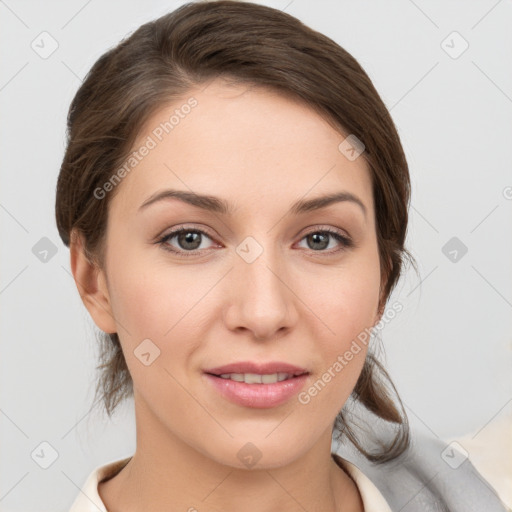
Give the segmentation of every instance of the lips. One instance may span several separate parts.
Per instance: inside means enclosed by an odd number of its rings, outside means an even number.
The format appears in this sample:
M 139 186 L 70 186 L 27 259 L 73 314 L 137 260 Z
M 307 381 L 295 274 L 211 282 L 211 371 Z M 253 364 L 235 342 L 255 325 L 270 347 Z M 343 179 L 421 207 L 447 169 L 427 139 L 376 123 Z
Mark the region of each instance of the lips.
M 296 376 L 309 373 L 307 369 L 289 363 L 276 361 L 264 363 L 260 363 L 248 361 L 246 362 L 237 362 L 204 370 L 205 373 L 217 376 L 225 374 L 253 374 L 266 375 L 278 373 L 284 373 Z
M 226 400 L 239 406 L 251 408 L 271 408 L 280 406 L 288 402 L 303 389 L 309 378 L 309 374 L 305 374 L 287 379 L 280 382 L 268 383 L 254 383 L 238 382 L 227 378 L 223 378 L 212 374 L 204 373 L 203 375 L 205 384 L 221 396 Z
M 309 377 L 310 372 L 304 368 L 289 363 L 276 361 L 264 363 L 246 361 L 233 363 L 205 370 L 203 374 L 205 383 L 227 400 L 240 406 L 254 408 L 272 408 L 286 403 L 303 388 Z

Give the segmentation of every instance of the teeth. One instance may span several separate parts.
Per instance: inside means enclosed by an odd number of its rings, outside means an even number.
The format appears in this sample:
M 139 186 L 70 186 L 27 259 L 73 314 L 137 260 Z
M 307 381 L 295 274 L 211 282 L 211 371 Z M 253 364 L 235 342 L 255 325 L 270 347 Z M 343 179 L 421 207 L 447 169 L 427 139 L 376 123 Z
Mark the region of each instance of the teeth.
M 293 377 L 293 375 L 281 372 L 271 374 L 265 374 L 263 375 L 250 373 L 242 374 L 233 373 L 220 375 L 221 378 L 228 379 L 239 382 L 244 382 L 248 384 L 252 384 L 259 383 L 268 384 L 283 381 Z

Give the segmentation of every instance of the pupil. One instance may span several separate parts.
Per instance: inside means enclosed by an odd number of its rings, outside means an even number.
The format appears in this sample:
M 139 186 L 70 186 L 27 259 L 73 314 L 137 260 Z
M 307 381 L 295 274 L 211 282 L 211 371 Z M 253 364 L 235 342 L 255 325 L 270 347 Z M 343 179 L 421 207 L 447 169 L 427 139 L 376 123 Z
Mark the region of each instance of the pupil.
M 311 235 L 310 236 L 310 237 L 313 241 L 313 245 L 316 244 L 320 243 L 320 247 L 316 246 L 317 247 L 310 247 L 315 249 L 322 248 L 326 248 L 328 245 L 328 235 L 326 234 L 315 233 Z
M 200 233 L 192 232 L 187 232 L 183 233 L 180 233 L 178 238 L 180 244 L 183 248 L 192 249 L 196 249 L 200 244 Z M 191 247 L 186 244 L 192 244 L 192 247 Z

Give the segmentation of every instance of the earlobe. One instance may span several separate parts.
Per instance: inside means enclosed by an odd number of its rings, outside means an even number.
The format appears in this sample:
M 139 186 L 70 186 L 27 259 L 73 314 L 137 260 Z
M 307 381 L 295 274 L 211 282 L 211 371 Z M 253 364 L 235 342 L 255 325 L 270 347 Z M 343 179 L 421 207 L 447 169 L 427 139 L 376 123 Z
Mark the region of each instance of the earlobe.
M 114 319 L 104 272 L 97 265 L 90 261 L 85 252 L 81 235 L 73 233 L 70 243 L 70 264 L 72 273 L 81 298 L 90 315 L 98 328 L 107 333 L 113 333 L 117 332 L 116 324 Z

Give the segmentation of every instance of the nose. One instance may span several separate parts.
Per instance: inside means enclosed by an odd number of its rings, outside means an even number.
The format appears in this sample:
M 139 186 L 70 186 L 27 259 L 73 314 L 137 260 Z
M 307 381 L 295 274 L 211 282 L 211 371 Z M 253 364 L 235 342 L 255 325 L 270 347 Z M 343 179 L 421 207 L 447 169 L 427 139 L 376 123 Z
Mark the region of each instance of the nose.
M 278 261 L 277 257 L 265 257 L 265 251 L 252 263 L 245 261 L 242 257 L 236 256 L 234 266 L 229 275 L 229 282 L 225 282 L 226 288 L 224 318 L 226 326 L 232 331 L 249 331 L 252 337 L 259 340 L 269 340 L 281 335 L 290 330 L 297 321 L 298 315 L 296 304 L 297 299 L 292 290 L 283 264 Z

